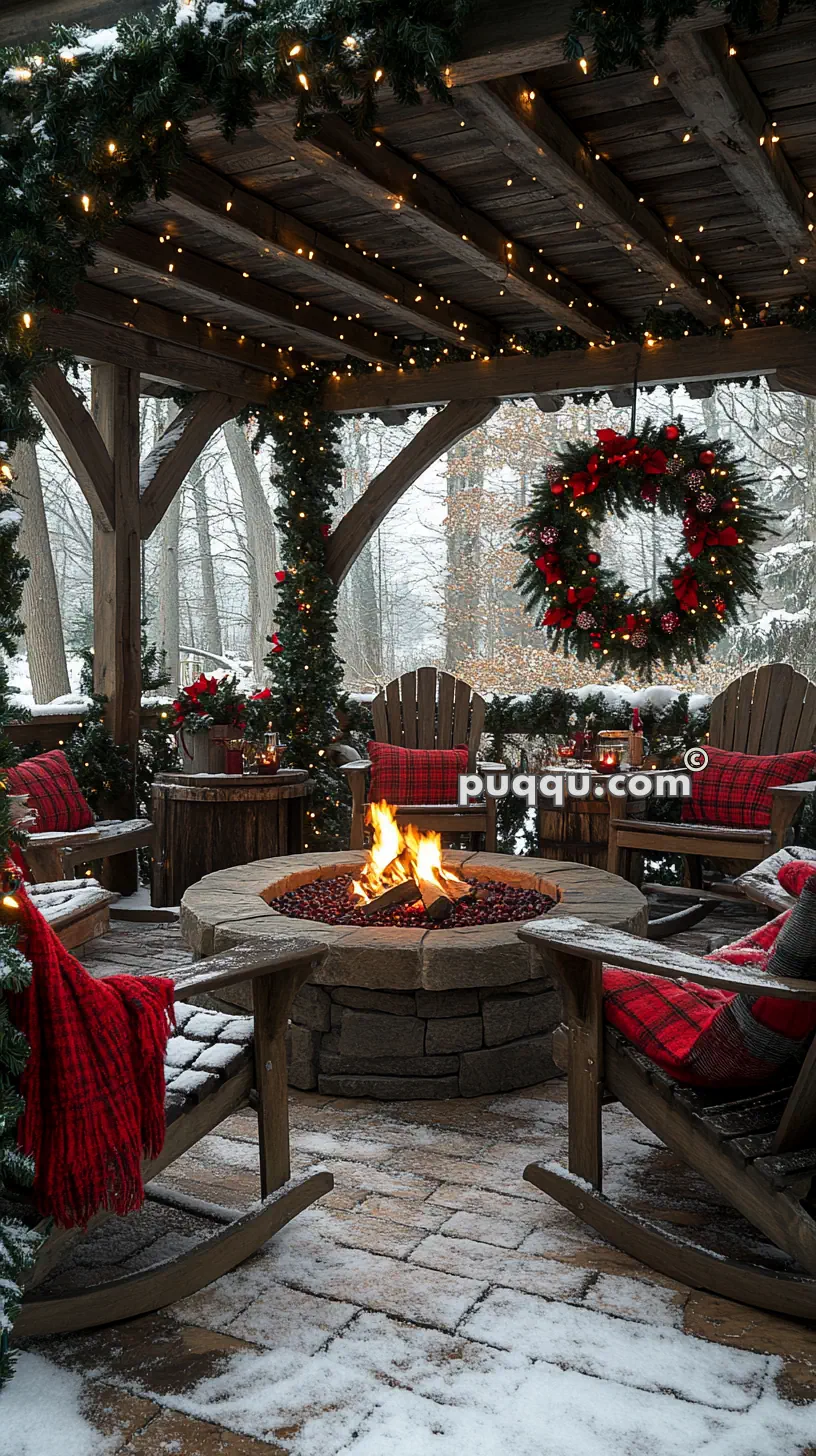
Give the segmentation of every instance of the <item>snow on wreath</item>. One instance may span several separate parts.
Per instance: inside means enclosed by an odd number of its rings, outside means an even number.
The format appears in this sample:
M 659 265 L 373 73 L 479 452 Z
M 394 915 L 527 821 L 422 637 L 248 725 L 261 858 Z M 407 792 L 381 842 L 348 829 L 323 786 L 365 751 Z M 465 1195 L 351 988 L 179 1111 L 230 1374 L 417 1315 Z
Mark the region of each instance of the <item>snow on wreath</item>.
M 744 473 L 730 443 L 706 440 L 700 433 L 687 432 L 681 422 L 658 427 L 647 421 L 639 436 L 626 437 L 611 429 L 596 430 L 597 443 L 568 442 L 535 490 L 529 511 L 517 524 L 519 550 L 527 557 L 518 580 L 527 608 L 552 639 L 552 651 L 559 645 L 582 660 L 599 655 L 614 669 L 632 668 L 647 676 L 654 665 L 691 664 L 702 661 L 711 647 L 741 615 L 745 596 L 759 595 L 755 543 L 768 533 L 771 514 L 759 501 L 753 487 L 757 479 Z M 604 568 L 596 542 L 603 522 L 611 515 L 623 518 L 632 513 L 674 515 L 682 520 L 684 547 L 665 561 L 654 599 L 646 591 L 632 594 L 626 583 Z

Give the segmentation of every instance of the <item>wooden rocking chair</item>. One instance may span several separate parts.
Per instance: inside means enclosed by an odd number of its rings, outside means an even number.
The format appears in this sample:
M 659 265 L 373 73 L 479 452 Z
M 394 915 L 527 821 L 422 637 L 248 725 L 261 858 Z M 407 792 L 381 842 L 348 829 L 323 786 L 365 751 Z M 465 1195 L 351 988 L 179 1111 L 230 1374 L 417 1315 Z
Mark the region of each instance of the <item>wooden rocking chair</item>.
M 554 1035 L 554 1059 L 568 1074 L 568 1171 L 553 1163 L 528 1165 L 523 1176 L 627 1253 L 675 1280 L 739 1302 L 806 1319 L 816 1318 L 816 1279 L 724 1258 L 684 1240 L 661 1225 L 616 1206 L 602 1194 L 602 1102 L 619 1100 L 772 1242 L 816 1276 L 816 1224 L 810 1192 L 816 1172 L 816 1039 L 812 1042 L 799 1074 L 766 1090 L 706 1091 L 680 1085 L 603 1021 L 602 966 L 606 964 L 740 992 L 816 1000 L 816 982 L 772 977 L 754 969 L 703 960 L 634 936 L 610 932 L 574 917 L 530 922 L 518 934 L 535 947 L 561 986 L 567 1025 Z
M 465 742 L 468 746 L 468 772 L 476 772 L 479 746 L 485 722 L 486 701 L 465 682 L 431 667 L 418 669 L 390 682 L 371 703 L 376 741 L 410 749 L 449 749 Z M 398 822 L 445 834 L 485 834 L 485 852 L 496 851 L 496 800 L 488 796 L 482 801 L 466 805 L 396 805 Z M 364 848 L 369 760 L 358 760 L 340 765 L 341 771 L 347 774 L 352 793 L 351 850 Z M 478 766 L 495 772 L 504 766 L 484 763 Z
M 816 735 L 816 685 L 786 664 L 769 664 L 749 672 L 729 684 L 712 702 L 708 743 L 713 747 L 755 755 L 768 755 L 812 749 Z M 620 813 L 609 819 L 608 871 L 629 877 L 629 861 L 633 851 L 685 854 L 691 886 L 702 887 L 701 858 L 708 857 L 741 861 L 743 869 L 758 863 L 783 845 L 797 811 L 816 785 L 804 782 L 771 790 L 773 803 L 769 828 L 737 828 L 625 818 L 627 799 L 619 800 Z
M 291 1003 L 299 988 L 326 957 L 326 947 L 317 941 L 299 941 L 244 944 L 209 960 L 198 970 L 179 970 L 175 997 L 181 1004 L 251 978 L 254 992 L 254 1036 L 243 1017 L 228 1018 L 195 1008 L 177 1007 L 180 1036 L 202 1046 L 186 1067 L 167 1064 L 167 1136 L 160 1156 L 142 1169 L 148 1196 L 227 1226 L 191 1250 L 148 1268 L 78 1293 L 40 1294 L 35 1293 L 82 1230 L 51 1227 L 51 1220 L 28 1220 L 47 1237 L 27 1284 L 24 1301 L 15 1326 L 15 1337 L 24 1338 L 71 1332 L 138 1316 L 178 1301 L 224 1275 L 246 1259 L 295 1216 L 334 1186 L 331 1173 L 319 1169 L 294 1178 L 290 1176 L 288 1101 L 285 1037 Z M 158 1174 L 234 1112 L 257 1099 L 262 1203 L 243 1214 L 151 1184 Z M 25 1208 L 15 1201 L 7 1210 L 19 1218 L 25 1217 Z M 89 1227 L 95 1227 L 111 1215 L 102 1212 Z

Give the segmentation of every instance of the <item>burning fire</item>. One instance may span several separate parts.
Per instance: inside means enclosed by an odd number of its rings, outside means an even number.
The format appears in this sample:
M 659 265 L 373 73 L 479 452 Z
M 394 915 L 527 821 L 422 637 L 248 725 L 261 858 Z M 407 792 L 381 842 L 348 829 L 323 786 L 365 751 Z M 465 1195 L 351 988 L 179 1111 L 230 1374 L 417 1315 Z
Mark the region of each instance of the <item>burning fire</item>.
M 442 865 L 441 836 L 435 832 L 421 832 L 413 825 L 407 825 L 403 831 L 397 822 L 394 808 L 384 801 L 369 805 L 369 817 L 373 830 L 372 844 L 358 880 L 352 880 L 350 892 L 357 906 L 368 904 L 396 886 L 413 884 L 416 889 L 415 899 L 428 903 L 428 893 L 434 900 L 442 896 L 450 903 L 472 893 L 474 888 Z

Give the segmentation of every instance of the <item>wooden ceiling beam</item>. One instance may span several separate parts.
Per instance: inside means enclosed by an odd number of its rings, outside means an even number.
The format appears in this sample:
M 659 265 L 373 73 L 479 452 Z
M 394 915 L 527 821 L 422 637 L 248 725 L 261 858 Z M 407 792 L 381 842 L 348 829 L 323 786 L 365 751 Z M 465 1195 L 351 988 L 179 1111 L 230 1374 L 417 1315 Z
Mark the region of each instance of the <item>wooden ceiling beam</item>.
M 460 305 L 450 305 L 438 295 L 344 243 L 314 229 L 268 201 L 241 188 L 208 167 L 192 161 L 171 179 L 169 210 L 255 254 L 302 270 L 305 277 L 338 288 L 378 312 L 385 311 L 401 324 L 433 335 L 449 343 L 460 344 L 463 322 L 467 324 L 467 340 L 490 352 L 498 345 L 498 330 L 484 319 Z
M 236 363 L 214 351 L 209 353 L 137 332 L 133 327 L 112 324 L 78 313 L 67 315 L 48 313 L 41 321 L 39 327 L 43 341 L 53 347 L 66 349 L 76 357 L 91 362 L 107 363 L 137 370 L 141 375 L 166 383 L 197 390 L 214 390 L 228 394 L 248 403 L 267 404 L 275 392 L 271 374 Z
M 140 333 L 190 349 L 198 350 L 210 358 L 220 359 L 266 373 L 293 375 L 306 361 L 305 355 L 296 354 L 293 350 L 244 338 L 211 326 L 188 315 L 181 315 L 160 305 L 104 288 L 90 282 L 78 284 L 75 295 L 78 310 L 85 316 L 119 327 L 129 327 Z
M 662 79 L 685 111 L 691 123 L 710 145 L 728 177 L 785 255 L 785 266 L 802 277 L 803 283 L 816 277 L 816 206 L 785 156 L 783 134 L 778 143 L 773 140 L 778 131 L 738 60 L 725 29 L 719 27 L 705 34 L 687 34 L 671 38 L 655 61 Z
M 577 225 L 597 228 L 603 240 L 622 252 L 634 269 L 642 266 L 657 278 L 668 296 L 672 295 L 702 321 L 709 324 L 734 312 L 734 301 L 713 273 L 696 263 L 693 254 L 680 238 L 667 231 L 660 219 L 646 206 L 584 140 L 577 136 L 531 81 L 524 75 L 455 90 L 454 103 L 457 111 L 480 130 L 525 176 L 535 175 L 564 204 Z
M 575 351 L 559 351 L 543 358 L 525 354 L 509 354 L 492 359 L 442 364 L 428 371 L 403 369 L 389 374 L 328 377 L 323 396 L 326 408 L 353 414 L 396 408 L 418 408 L 453 400 L 498 399 L 562 395 L 585 391 L 606 391 L 630 386 L 636 374 L 641 385 L 670 385 L 690 380 L 737 379 L 778 372 L 787 379 L 797 370 L 812 377 L 813 338 L 805 331 L 783 326 L 741 330 L 728 337 L 691 336 L 677 340 L 666 339 L 649 348 L 629 344 Z
M 339 357 L 351 354 L 368 362 L 393 363 L 392 341 L 384 335 L 379 337 L 359 323 L 297 299 L 268 283 L 253 279 L 247 269 L 241 272 L 185 248 L 180 250 L 175 240 L 161 243 L 158 238 L 130 227 L 119 229 L 97 249 L 97 260 L 115 264 L 126 261 L 129 273 L 184 293 L 206 309 L 216 306 L 239 309 L 244 316 L 253 317 L 266 327 L 283 325 L 301 336 L 307 348 L 310 343 L 324 349 L 328 347 Z
M 47 38 L 50 28 L 55 25 L 85 25 L 91 28 L 101 28 L 115 25 L 118 20 L 137 11 L 145 13 L 158 7 L 162 0 L 11 0 L 11 4 L 4 4 L 0 24 L 0 46 L 22 45 Z
M 328 117 L 310 138 L 293 142 L 277 133 L 282 145 L 338 187 L 391 217 L 398 215 L 401 223 L 433 246 L 496 284 L 496 302 L 504 293 L 588 339 L 599 341 L 622 323 L 607 307 L 570 281 L 527 245 L 520 243 L 463 202 L 441 181 L 374 138 L 358 137 L 344 121 Z M 261 130 L 270 135 L 268 126 L 261 122 Z
M 339 584 L 392 507 L 411 485 L 447 450 L 487 420 L 498 407 L 498 401 L 481 399 L 477 401 L 461 400 L 451 403 L 425 423 L 409 443 L 371 482 L 363 493 L 343 517 L 329 538 L 326 557 L 326 571 L 335 584 Z

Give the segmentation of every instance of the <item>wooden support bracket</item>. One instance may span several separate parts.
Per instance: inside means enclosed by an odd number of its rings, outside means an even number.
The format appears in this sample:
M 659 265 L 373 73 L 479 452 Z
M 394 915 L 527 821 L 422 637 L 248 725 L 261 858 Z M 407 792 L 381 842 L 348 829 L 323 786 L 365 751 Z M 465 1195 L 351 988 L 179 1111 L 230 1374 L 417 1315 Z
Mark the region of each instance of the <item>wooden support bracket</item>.
M 35 405 L 60 446 L 90 507 L 96 524 L 107 530 L 112 530 L 114 523 L 114 470 L 112 458 L 103 438 L 89 411 L 56 365 L 50 365 L 33 385 L 32 393 Z
M 214 392 L 201 394 L 192 400 L 170 424 L 142 463 L 140 471 L 140 532 L 142 540 L 149 538 L 158 526 L 189 471 L 214 433 L 243 409 L 244 401 Z
M 498 407 L 496 400 L 484 400 L 452 402 L 425 423 L 413 439 L 372 482 L 343 518 L 329 540 L 326 564 L 328 573 L 336 585 L 341 582 L 361 551 L 398 499 L 444 452 L 488 419 Z

